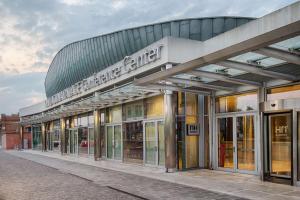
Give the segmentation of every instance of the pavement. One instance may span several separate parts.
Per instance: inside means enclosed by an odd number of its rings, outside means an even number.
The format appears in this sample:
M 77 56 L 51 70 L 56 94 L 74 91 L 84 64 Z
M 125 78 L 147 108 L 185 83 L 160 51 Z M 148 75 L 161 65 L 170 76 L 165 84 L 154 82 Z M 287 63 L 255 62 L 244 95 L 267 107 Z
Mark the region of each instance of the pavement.
M 117 191 L 121 191 L 125 194 L 130 194 L 140 198 L 151 199 L 240 199 L 244 198 L 253 199 L 278 199 L 282 200 L 289 199 L 289 200 L 300 199 L 300 188 L 291 186 L 259 181 L 258 176 L 245 174 L 233 173 L 211 170 L 192 170 L 183 172 L 169 173 L 165 173 L 163 169 L 154 167 L 147 167 L 139 165 L 127 164 L 114 161 L 100 160 L 102 161 L 95 161 L 91 158 L 66 156 L 62 156 L 58 153 L 27 150 L 28 151 L 7 151 L 5 154 L 13 155 L 23 159 L 29 160 L 58 170 L 62 173 L 72 174 L 72 175 L 88 181 L 99 186 L 107 188 L 113 188 Z M 1 166 L 0 168 L 0 179 L 1 177 Z M 2 162 L 0 157 L 0 167 Z
M 244 199 L 239 197 L 192 187 L 182 185 L 145 177 L 126 173 L 68 161 L 44 156 L 16 151 L 0 151 L 0 200 L 23 200 L 28 199 L 33 200 L 44 199 L 48 200 L 65 199 L 81 199 L 170 199 L 174 200 L 179 199 Z

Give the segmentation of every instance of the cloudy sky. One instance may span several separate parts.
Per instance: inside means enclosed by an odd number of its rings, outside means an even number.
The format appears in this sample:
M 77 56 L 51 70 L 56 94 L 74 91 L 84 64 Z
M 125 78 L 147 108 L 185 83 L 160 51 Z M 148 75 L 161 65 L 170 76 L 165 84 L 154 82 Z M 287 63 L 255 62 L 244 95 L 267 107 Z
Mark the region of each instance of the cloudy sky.
M 0 0 L 0 113 L 5 113 L 9 114 L 18 112 L 19 108 L 39 102 L 45 99 L 44 82 L 47 70 L 55 54 L 65 45 L 74 41 L 130 27 L 168 20 L 190 17 L 225 16 L 236 16 L 259 17 L 296 1 L 294 0 L 180 0 Z

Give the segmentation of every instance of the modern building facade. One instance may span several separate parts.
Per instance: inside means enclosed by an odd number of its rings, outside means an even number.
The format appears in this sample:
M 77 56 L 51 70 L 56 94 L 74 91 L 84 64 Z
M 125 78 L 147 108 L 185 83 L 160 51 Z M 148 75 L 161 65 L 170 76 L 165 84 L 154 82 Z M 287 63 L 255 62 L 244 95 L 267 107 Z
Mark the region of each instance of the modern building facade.
M 299 127 L 300 91 L 300 1 L 289 6 L 257 19 L 236 17 L 221 17 L 186 19 L 153 24 L 119 31 L 72 43 L 61 49 L 54 58 L 49 68 L 45 82 L 47 100 L 38 104 L 20 109 L 22 126 L 31 126 L 32 138 L 32 148 L 47 151 L 54 151 L 64 154 L 90 157 L 95 160 L 102 159 L 153 166 L 164 168 L 169 172 L 199 168 L 254 174 L 264 180 L 296 185 L 300 185 L 300 131 Z

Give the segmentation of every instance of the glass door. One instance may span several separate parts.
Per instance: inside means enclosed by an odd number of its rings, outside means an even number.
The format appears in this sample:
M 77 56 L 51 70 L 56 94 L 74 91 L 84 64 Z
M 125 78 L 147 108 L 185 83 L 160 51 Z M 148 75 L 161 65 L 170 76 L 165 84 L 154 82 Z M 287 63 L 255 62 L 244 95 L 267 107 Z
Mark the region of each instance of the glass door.
M 69 129 L 68 145 L 68 153 L 72 155 L 78 155 L 78 129 Z
M 145 122 L 145 126 L 144 124 L 145 130 L 145 163 L 148 164 L 156 165 L 157 157 L 157 140 L 156 123 L 154 122 Z
M 217 118 L 218 134 L 218 167 L 223 168 L 230 171 L 241 172 L 243 171 L 248 172 L 254 172 L 256 168 L 255 161 L 255 114 L 244 114 L 242 115 L 233 115 L 220 118 Z
M 233 117 L 227 117 L 223 118 L 219 118 L 217 119 L 218 127 L 218 166 L 222 168 L 233 169 L 234 169 L 234 153 L 233 134 L 233 127 L 234 129 L 233 122 Z
M 145 161 L 144 159 L 145 164 L 156 165 L 164 165 L 165 161 L 165 152 L 164 125 L 163 121 L 148 121 L 144 122 L 144 155 Z
M 288 113 L 284 114 L 269 115 L 269 143 L 270 175 L 273 176 L 287 178 L 291 178 L 291 171 L 292 163 L 291 159 L 292 153 L 291 154 L 292 147 L 291 118 L 291 114 Z
M 121 160 L 122 158 L 122 130 L 121 125 L 110 125 L 106 127 L 106 131 L 107 137 L 106 135 L 107 141 L 107 158 L 112 159 Z
M 88 142 L 89 150 L 88 148 L 89 155 L 94 155 L 94 128 L 88 128 L 88 139 L 89 137 Z
M 107 141 L 107 158 L 112 159 L 113 159 L 113 126 L 107 126 L 106 129 L 107 137 L 106 135 Z
M 114 126 L 114 159 L 121 160 L 122 158 L 122 141 L 121 136 L 122 138 L 121 129 L 121 125 L 118 125 Z

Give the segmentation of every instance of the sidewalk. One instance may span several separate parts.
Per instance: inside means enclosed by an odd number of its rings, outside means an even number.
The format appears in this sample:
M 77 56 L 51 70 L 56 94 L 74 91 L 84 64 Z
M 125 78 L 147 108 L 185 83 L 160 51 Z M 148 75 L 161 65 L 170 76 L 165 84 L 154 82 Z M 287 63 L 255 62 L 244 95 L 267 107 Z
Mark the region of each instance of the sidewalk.
M 211 170 L 207 170 L 203 169 L 172 173 L 165 173 L 163 169 L 154 167 L 147 167 L 139 165 L 127 164 L 116 161 L 106 161 L 108 160 L 95 161 L 91 158 L 67 156 L 67 155 L 62 156 L 58 153 L 50 152 L 44 152 L 29 150 L 24 151 L 9 151 L 9 153 L 17 155 L 24 154 L 39 155 L 78 163 L 126 173 L 155 179 L 170 182 L 203 189 L 251 199 L 262 199 L 283 200 L 287 199 L 292 200 L 296 199 L 300 200 L 300 187 L 295 187 L 267 182 L 260 181 L 258 176 L 243 174 L 233 173 Z M 51 163 L 40 163 L 55 168 Z M 88 179 L 88 174 L 80 175 Z

